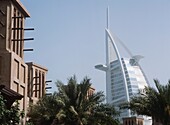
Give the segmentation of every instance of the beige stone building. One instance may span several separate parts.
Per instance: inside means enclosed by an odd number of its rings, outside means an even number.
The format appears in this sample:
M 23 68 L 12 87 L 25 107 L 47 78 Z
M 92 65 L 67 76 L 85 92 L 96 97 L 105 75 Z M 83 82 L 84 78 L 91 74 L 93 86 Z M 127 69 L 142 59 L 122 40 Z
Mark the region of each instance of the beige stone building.
M 94 94 L 95 90 L 96 89 L 91 86 L 88 91 L 87 93 L 87 97 L 88 97 Z
M 26 17 L 30 17 L 30 16 L 26 9 L 22 7 L 22 6 L 19 2 L 12 0 L 0 0 L 0 76 L 1 84 L 3 84 L 7 87 L 19 93 L 25 97 L 20 101 L 21 106 L 21 110 L 26 110 L 27 90 L 27 66 L 24 62 L 23 58 L 24 52 L 23 53 L 24 41 L 24 30 L 17 29 L 17 28 L 21 28 L 23 29 L 24 25 L 24 21 Z
M 123 118 L 123 125 L 144 125 L 144 119 L 143 118 L 133 117 L 125 117 L 127 118 Z
M 46 68 L 32 62 L 26 63 L 28 66 L 28 89 L 27 93 L 29 98 L 29 101 L 32 103 L 36 103 L 36 101 L 44 95 L 46 91 L 45 87 L 46 83 L 45 85 L 46 81 L 46 74 L 48 70 Z
M 45 94 L 45 85 L 47 69 L 41 66 L 31 62 L 32 63 L 25 63 L 24 60 L 24 42 L 27 40 L 34 40 L 31 38 L 24 38 L 24 32 L 25 32 L 32 29 L 26 28 L 24 26 L 25 20 L 30 17 L 30 15 L 26 9 L 21 3 L 19 0 L 0 0 L 0 84 L 2 84 L 6 87 L 24 96 L 21 101 L 20 99 L 20 109 L 25 111 L 26 114 L 26 112 L 30 101 L 34 103 L 35 102 L 41 97 Z

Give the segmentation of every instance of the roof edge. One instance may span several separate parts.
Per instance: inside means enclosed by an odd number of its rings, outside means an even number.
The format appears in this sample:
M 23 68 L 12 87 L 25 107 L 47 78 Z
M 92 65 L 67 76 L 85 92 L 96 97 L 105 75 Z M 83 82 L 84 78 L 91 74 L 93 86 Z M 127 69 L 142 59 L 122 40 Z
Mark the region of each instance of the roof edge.
M 33 62 L 27 62 L 25 63 L 29 66 L 30 65 L 37 67 L 46 71 L 48 71 L 48 69 L 47 68 Z
M 26 16 L 24 17 L 30 17 L 30 13 L 29 13 L 21 2 L 16 0 L 12 0 L 13 4 Z

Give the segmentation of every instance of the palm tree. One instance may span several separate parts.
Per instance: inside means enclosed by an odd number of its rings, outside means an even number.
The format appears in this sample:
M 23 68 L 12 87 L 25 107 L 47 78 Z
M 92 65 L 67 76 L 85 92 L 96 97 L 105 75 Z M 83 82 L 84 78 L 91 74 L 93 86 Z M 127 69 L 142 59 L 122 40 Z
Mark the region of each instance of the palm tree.
M 119 123 L 119 121 L 114 117 L 119 115 L 119 112 L 115 110 L 114 106 L 113 105 L 105 104 L 101 104 L 99 105 L 96 107 L 95 107 L 94 111 L 91 115 L 89 119 L 90 119 L 89 122 L 90 120 L 89 125 L 91 125 L 93 122 L 93 125 L 118 125 Z M 98 119 L 99 120 L 94 120 L 94 119 Z
M 6 103 L 7 99 L 6 101 L 3 96 L 2 96 L 0 92 L 0 124 L 3 125 L 11 125 L 11 124 L 15 125 L 20 123 L 20 118 L 23 118 L 24 116 L 23 112 L 19 110 L 19 104 L 16 100 L 15 104 L 10 107 L 7 107 Z
M 45 96 L 38 101 L 35 105 L 31 105 L 29 111 L 28 115 L 26 116 L 30 117 L 30 121 L 37 125 L 48 125 L 52 124 L 53 120 L 54 119 L 55 119 L 56 114 L 60 109 L 62 106 L 62 105 L 57 99 L 58 94 L 55 91 L 53 94 L 49 96 Z
M 60 121 L 64 121 L 65 124 L 82 125 L 91 125 L 93 121 L 93 125 L 97 125 L 101 124 L 104 125 L 104 123 L 110 125 L 116 125 L 117 123 L 113 118 L 112 116 L 114 116 L 118 114 L 115 110 L 114 108 L 107 104 L 107 105 L 102 104 L 102 103 L 104 99 L 104 94 L 101 92 L 94 93 L 94 94 L 88 97 L 87 98 L 87 94 L 89 90 L 91 85 L 90 81 L 87 77 L 83 79 L 83 81 L 78 84 L 75 76 L 73 77 L 72 77 L 68 80 L 68 84 L 66 85 L 59 81 L 57 81 L 57 85 L 59 89 L 60 101 L 64 103 L 65 105 L 60 111 L 57 115 L 57 119 Z
M 90 79 L 86 78 L 85 77 L 79 85 L 78 83 L 75 76 L 74 76 L 67 80 L 68 81 L 67 85 L 63 84 L 61 81 L 57 81 L 56 84 L 58 88 L 58 92 L 57 92 L 51 96 L 46 96 L 39 101 L 36 105 L 32 106 L 32 110 L 30 111 L 30 115 L 29 115 L 34 123 L 38 120 L 39 124 L 43 125 L 44 122 L 46 125 L 50 125 L 52 122 L 52 125 L 118 125 L 118 121 L 114 117 L 118 115 L 118 112 L 113 108 L 115 107 L 108 105 L 110 104 L 103 104 L 104 96 L 103 92 L 98 92 L 91 95 L 90 96 L 87 94 L 91 86 Z M 37 122 L 36 125 L 38 125 Z
M 151 116 L 154 124 L 155 121 L 157 121 L 164 125 L 169 125 L 170 123 L 170 80 L 167 85 L 161 85 L 158 80 L 154 80 L 156 87 L 156 89 L 151 87 L 145 87 L 144 92 L 145 93 L 141 93 L 140 91 L 139 95 L 132 97 L 130 102 L 125 103 L 120 106 L 122 108 L 127 108 L 131 109 L 134 113 L 136 113 L 140 115 L 144 115 Z

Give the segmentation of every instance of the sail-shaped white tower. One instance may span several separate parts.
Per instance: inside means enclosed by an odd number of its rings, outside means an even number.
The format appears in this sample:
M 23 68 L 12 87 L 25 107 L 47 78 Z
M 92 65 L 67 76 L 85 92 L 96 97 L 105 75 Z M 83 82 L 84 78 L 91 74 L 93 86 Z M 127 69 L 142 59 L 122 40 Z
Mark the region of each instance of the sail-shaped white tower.
M 130 54 L 130 58 L 121 57 L 116 42 L 120 42 L 114 37 L 112 35 L 109 29 L 109 8 L 107 8 L 107 26 L 105 30 L 106 40 L 106 64 L 104 65 L 96 65 L 95 68 L 106 72 L 106 99 L 107 103 L 113 104 L 117 108 L 121 103 L 129 101 L 132 96 L 136 94 L 141 90 L 143 90 L 145 86 L 148 86 L 148 82 L 140 65 L 139 64 L 139 60 L 143 57 L 138 55 L 136 56 L 132 56 L 134 55 Z M 129 109 L 122 111 L 119 118 L 120 120 L 124 117 L 129 117 L 132 115 Z M 130 53 L 124 45 L 123 46 L 128 54 L 129 53 Z

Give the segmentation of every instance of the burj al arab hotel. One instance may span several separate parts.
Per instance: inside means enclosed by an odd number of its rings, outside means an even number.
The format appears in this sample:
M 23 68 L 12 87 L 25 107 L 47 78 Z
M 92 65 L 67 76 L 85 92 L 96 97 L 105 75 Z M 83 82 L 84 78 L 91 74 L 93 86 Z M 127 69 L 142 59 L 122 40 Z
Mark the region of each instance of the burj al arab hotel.
M 127 48 L 118 38 L 112 35 L 109 29 L 109 11 L 107 8 L 107 26 L 105 30 L 106 44 L 106 64 L 104 64 L 96 65 L 95 68 L 106 72 L 106 99 L 107 103 L 113 104 L 116 108 L 117 107 L 123 102 L 125 102 L 130 101 L 130 97 L 137 94 L 140 90 L 143 90 L 145 86 L 148 86 L 148 82 L 146 77 L 140 65 L 139 64 L 140 59 L 144 57 L 139 55 L 133 56 Z M 124 57 L 122 57 L 118 49 L 117 45 L 118 41 L 119 43 L 121 42 L 121 44 L 126 52 L 130 55 L 128 58 Z M 122 111 L 119 118 L 120 120 L 124 117 L 130 117 L 132 116 L 131 111 L 127 109 Z

